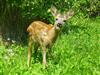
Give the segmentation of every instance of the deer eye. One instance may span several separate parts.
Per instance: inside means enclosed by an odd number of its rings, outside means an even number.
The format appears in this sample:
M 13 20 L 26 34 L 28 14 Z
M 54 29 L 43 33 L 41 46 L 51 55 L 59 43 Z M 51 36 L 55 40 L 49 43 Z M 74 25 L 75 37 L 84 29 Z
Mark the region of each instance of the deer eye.
M 58 20 L 58 18 L 55 19 Z
M 66 22 L 66 20 L 63 21 Z

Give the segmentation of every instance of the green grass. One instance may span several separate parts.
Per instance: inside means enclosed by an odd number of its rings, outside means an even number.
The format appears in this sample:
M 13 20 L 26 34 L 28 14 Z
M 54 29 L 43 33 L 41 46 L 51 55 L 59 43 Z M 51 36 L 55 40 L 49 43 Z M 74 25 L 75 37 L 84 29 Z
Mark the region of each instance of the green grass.
M 61 31 L 61 35 L 57 40 L 55 44 L 52 49 L 53 51 L 53 58 L 47 57 L 47 61 L 48 67 L 47 69 L 44 69 L 41 63 L 42 58 L 41 51 L 38 54 L 38 56 L 37 63 L 33 63 L 34 59 L 31 63 L 31 67 L 28 68 L 26 62 L 27 64 L 27 46 L 22 46 L 13 44 L 8 48 L 3 47 L 5 46 L 0 46 L 0 75 L 100 75 L 100 19 L 91 20 L 87 19 L 79 19 L 73 18 L 72 23 L 69 23 L 69 24 L 68 28 L 64 28 L 63 31 L 62 33 Z M 33 56 L 32 58 L 33 59 Z

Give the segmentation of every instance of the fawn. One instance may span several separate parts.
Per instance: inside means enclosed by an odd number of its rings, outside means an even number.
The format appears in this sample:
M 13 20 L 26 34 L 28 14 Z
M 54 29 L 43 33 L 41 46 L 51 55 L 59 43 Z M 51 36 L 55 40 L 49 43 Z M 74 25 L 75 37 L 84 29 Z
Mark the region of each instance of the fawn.
M 42 63 L 43 61 L 43 65 L 46 65 L 46 48 L 51 48 L 54 43 L 56 40 L 60 31 L 60 29 L 66 20 L 67 20 L 73 16 L 74 12 L 75 11 L 70 10 L 67 12 L 62 14 L 57 11 L 56 7 L 52 6 L 49 10 L 52 14 L 54 17 L 55 21 L 54 25 L 50 24 L 47 24 L 41 21 L 35 21 L 31 23 L 27 29 L 27 30 L 29 34 L 29 40 L 28 55 L 28 62 L 27 60 L 28 67 L 30 65 L 31 57 L 32 50 L 31 50 L 33 42 L 34 44 L 34 57 L 35 59 L 37 55 L 36 54 L 39 47 L 41 47 L 42 51 L 43 59 Z

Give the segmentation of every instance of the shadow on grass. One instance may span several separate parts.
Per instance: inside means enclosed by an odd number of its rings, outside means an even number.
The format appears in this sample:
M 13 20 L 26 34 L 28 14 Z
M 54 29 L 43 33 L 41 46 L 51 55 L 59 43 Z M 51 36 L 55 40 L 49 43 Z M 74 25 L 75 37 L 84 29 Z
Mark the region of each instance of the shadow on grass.
M 62 28 L 62 32 L 63 34 L 67 34 L 71 31 L 76 32 L 74 33 L 79 33 L 79 30 L 85 30 L 86 28 L 87 27 L 77 25 L 73 25 L 70 24 L 66 25 Z

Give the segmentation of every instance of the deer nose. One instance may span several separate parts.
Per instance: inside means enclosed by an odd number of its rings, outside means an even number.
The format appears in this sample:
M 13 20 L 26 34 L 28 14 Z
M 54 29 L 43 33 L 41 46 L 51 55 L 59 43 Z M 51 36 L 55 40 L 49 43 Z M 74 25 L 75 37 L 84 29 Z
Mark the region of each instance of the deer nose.
M 58 25 L 63 25 L 60 23 L 58 23 Z
M 61 27 L 63 25 L 60 23 L 58 23 L 57 26 Z

